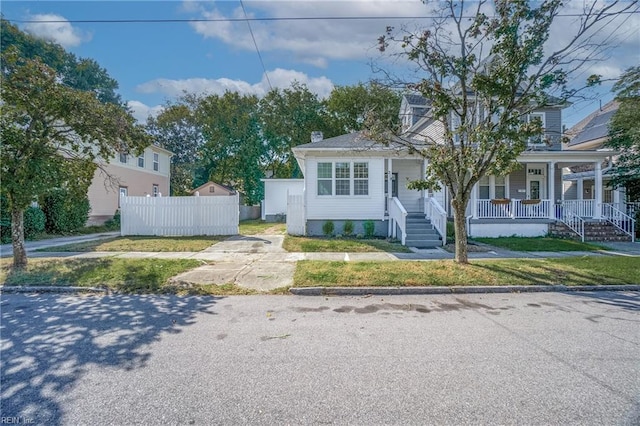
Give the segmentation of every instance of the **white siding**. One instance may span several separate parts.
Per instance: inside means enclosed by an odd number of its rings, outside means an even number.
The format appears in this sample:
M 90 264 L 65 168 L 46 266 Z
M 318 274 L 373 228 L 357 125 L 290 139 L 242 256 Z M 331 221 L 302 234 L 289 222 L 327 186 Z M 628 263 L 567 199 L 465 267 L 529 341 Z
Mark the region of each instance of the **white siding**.
M 266 179 L 263 180 L 265 188 L 264 197 L 264 215 L 273 215 L 286 214 L 287 210 L 287 194 L 292 195 L 302 195 L 304 187 L 304 179 Z
M 306 184 L 306 202 L 307 220 L 351 220 L 384 219 L 384 160 L 380 158 L 368 158 L 364 157 L 348 158 L 333 158 L 309 158 L 306 162 L 305 180 Z M 317 196 L 317 166 L 318 162 L 337 162 L 353 161 L 369 163 L 369 187 L 367 196 L 334 196 Z

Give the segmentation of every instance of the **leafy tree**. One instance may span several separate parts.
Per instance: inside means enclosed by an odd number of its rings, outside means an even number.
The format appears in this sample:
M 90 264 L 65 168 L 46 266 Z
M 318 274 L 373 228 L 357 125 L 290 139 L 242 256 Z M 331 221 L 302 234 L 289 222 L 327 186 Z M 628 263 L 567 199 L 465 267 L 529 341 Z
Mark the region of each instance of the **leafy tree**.
M 265 143 L 265 169 L 270 171 L 272 176 L 278 178 L 290 178 L 301 177 L 301 172 L 295 159 L 291 152 L 291 148 L 300 144 L 308 143 L 312 131 L 326 131 L 326 125 L 323 119 L 323 109 L 322 102 L 304 85 L 294 82 L 291 87 L 282 90 L 278 89 L 271 90 L 265 97 L 260 100 L 259 111 L 261 133 Z
M 625 186 L 631 198 L 640 200 L 640 66 L 635 66 L 627 69 L 612 89 L 617 93 L 615 98 L 619 103 L 619 108 L 612 117 L 609 128 L 610 138 L 606 145 L 621 152 L 613 167 L 614 177 L 612 183 L 616 186 Z
M 227 92 L 222 96 L 212 95 L 198 99 L 196 114 L 197 120 L 201 127 L 204 141 L 200 151 L 201 160 L 195 185 L 199 185 L 209 180 L 231 186 L 244 193 L 247 204 L 256 204 L 262 199 L 262 186 L 260 180 L 263 176 L 261 165 L 263 161 L 264 145 L 259 131 L 258 100 L 257 96 L 241 95 L 231 92 Z
M 326 101 L 326 119 L 330 136 L 336 136 L 356 131 L 362 130 L 368 115 L 375 114 L 376 119 L 385 123 L 388 127 L 393 128 L 399 124 L 398 112 L 400 108 L 401 97 L 399 93 L 377 82 L 373 82 L 367 85 L 360 83 L 356 85 L 335 87 Z
M 443 184 L 451 194 L 455 226 L 455 260 L 460 263 L 468 263 L 465 213 L 473 186 L 485 175 L 505 175 L 518 167 L 517 158 L 525 149 L 528 138 L 542 134 L 541 121 L 525 119 L 531 111 L 551 105 L 559 105 L 577 93 L 568 83 L 572 75 L 583 68 L 589 53 L 596 56 L 603 47 L 594 43 L 591 35 L 600 23 L 607 22 L 622 11 L 637 9 L 636 2 L 617 2 L 588 6 L 582 15 L 577 29 L 563 46 L 548 47 L 551 25 L 562 10 L 562 0 L 531 2 L 523 0 L 497 0 L 493 4 L 481 0 L 466 6 L 465 1 L 449 0 L 438 3 L 441 7 L 431 27 L 418 31 L 397 31 L 390 26 L 379 40 L 381 52 L 394 43 L 400 48 L 400 55 L 416 66 L 421 79 L 406 86 L 420 93 L 429 100 L 433 122 L 442 128 L 441 137 L 427 138 L 426 143 L 417 141 L 409 135 L 398 137 L 374 121 L 369 132 L 379 140 L 399 143 L 429 159 L 426 179 L 412 183 L 413 189 L 438 188 Z M 588 81 L 593 83 L 599 80 L 593 76 Z
M 162 112 L 156 117 L 150 117 L 147 123 L 147 130 L 158 145 L 175 153 L 171 159 L 171 189 L 172 195 L 188 195 L 193 188 L 195 168 L 200 156 L 199 150 L 204 142 L 201 127 L 196 118 L 195 110 L 198 100 L 189 94 L 173 104 L 168 104 Z
M 1 18 L 0 23 L 0 31 L 2 35 L 2 50 L 13 48 L 18 52 L 19 57 L 26 59 L 37 59 L 55 70 L 62 84 L 75 89 L 94 92 L 98 100 L 107 103 L 122 104 L 121 96 L 117 93 L 118 85 L 116 80 L 110 77 L 105 69 L 101 67 L 95 60 L 86 58 L 79 58 L 63 49 L 60 45 L 37 38 L 21 31 L 15 26 Z
M 77 194 L 85 194 L 97 167 L 96 159 L 107 161 L 117 152 L 139 152 L 150 143 L 148 137 L 139 126 L 135 125 L 135 119 L 119 105 L 101 103 L 95 93 L 73 89 L 62 83 L 54 70 L 37 59 L 28 59 L 19 56 L 14 48 L 2 52 L 2 83 L 0 87 L 0 129 L 3 141 L 0 153 L 2 177 L 1 188 L 2 194 L 6 196 L 11 213 L 13 263 L 18 269 L 27 265 L 27 256 L 24 244 L 24 212 L 30 203 L 54 188 L 65 188 Z

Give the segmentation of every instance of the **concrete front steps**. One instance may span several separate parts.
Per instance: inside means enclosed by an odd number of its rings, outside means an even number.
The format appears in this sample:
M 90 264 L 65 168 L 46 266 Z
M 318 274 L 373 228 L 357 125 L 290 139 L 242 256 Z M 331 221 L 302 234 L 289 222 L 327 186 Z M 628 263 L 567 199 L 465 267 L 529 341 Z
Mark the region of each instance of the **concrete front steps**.
M 442 245 L 442 241 L 439 235 L 431 223 L 430 220 L 426 219 L 423 213 L 409 213 L 406 219 L 406 234 L 405 245 L 409 247 L 424 248 L 434 248 Z
M 631 237 L 620 230 L 609 222 L 603 220 L 601 221 L 585 221 L 584 227 L 585 233 L 585 241 L 602 242 L 631 242 Z M 564 238 L 579 239 L 578 235 L 570 229 L 563 223 L 559 221 L 549 225 L 549 230 L 551 235 Z

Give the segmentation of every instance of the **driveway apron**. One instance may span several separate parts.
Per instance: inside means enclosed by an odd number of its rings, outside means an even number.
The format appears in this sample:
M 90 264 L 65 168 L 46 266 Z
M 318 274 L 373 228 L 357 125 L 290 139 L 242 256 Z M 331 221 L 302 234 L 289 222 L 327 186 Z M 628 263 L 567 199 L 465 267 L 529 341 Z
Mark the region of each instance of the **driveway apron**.
M 210 247 L 201 253 L 217 254 L 216 259 L 212 264 L 204 265 L 174 277 L 173 280 L 188 284 L 212 284 L 219 285 L 232 283 L 242 287 L 263 291 L 292 285 L 295 262 L 300 259 L 296 256 L 290 256 L 282 247 L 284 235 L 267 235 L 245 236 L 240 235 L 231 237 Z

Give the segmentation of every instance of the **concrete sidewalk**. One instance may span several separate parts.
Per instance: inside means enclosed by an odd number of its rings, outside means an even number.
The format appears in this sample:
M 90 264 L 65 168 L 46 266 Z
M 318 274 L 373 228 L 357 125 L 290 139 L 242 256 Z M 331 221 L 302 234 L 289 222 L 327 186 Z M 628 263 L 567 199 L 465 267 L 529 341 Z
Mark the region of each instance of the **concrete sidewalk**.
M 69 244 L 111 238 L 120 236 L 120 231 L 115 231 L 113 232 L 108 232 L 75 236 L 63 237 L 34 241 L 25 241 L 25 247 L 27 252 L 30 253 L 40 249 L 66 245 Z M 0 246 L 0 258 L 12 257 L 13 253 L 12 244 L 4 244 Z

